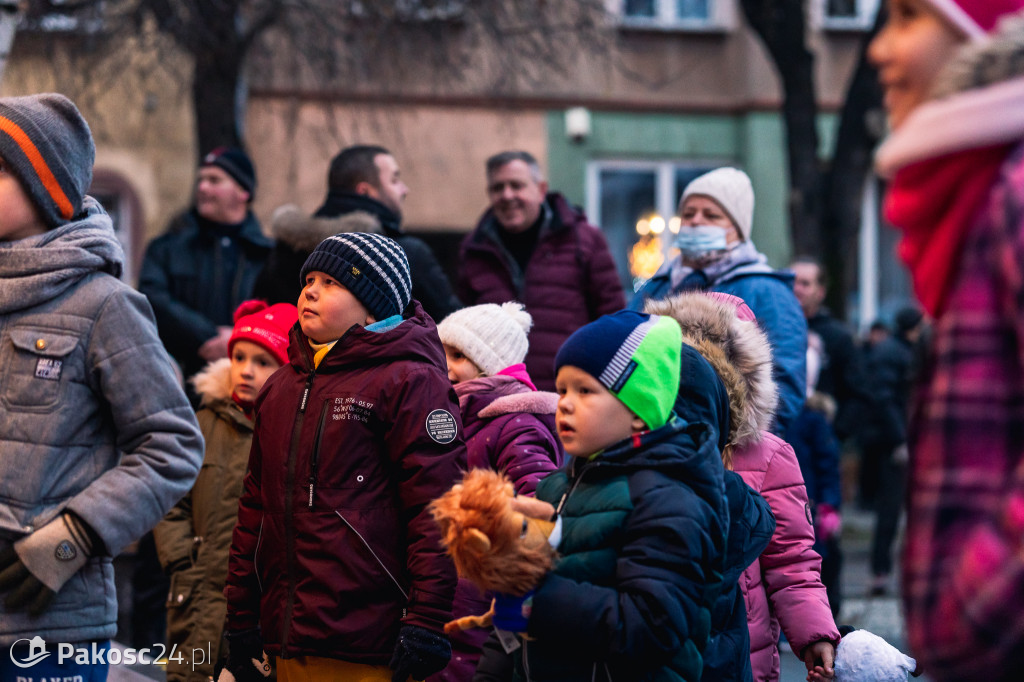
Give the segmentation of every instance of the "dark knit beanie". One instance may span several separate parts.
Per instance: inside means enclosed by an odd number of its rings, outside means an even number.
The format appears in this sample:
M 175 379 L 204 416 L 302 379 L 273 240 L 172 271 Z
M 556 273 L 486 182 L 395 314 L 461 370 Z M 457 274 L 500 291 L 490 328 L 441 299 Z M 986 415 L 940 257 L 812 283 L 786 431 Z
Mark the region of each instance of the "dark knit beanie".
M 68 222 L 81 211 L 83 199 L 92 181 L 95 147 L 89 127 L 74 104 L 61 94 L 47 93 L 29 96 L 0 98 L 0 156 L 9 170 L 18 178 L 48 227 L 53 228 Z
M 906 334 L 916 327 L 923 317 L 923 313 L 915 307 L 906 307 L 901 309 L 896 313 L 894 321 L 895 323 L 895 330 L 898 335 L 902 336 Z
M 597 319 L 574 332 L 559 349 L 555 359 L 555 371 L 566 365 L 573 366 L 593 376 L 651 429 L 665 425 L 672 412 L 679 389 L 682 335 L 679 324 L 672 318 L 623 310 Z
M 336 280 L 348 289 L 378 321 L 402 313 L 411 300 L 412 282 L 408 260 L 402 247 L 394 240 L 377 234 L 356 232 L 337 234 L 322 241 L 306 260 L 301 270 L 300 283 L 304 285 L 307 274 L 312 271 L 323 272 Z
M 255 198 L 256 178 L 254 167 L 248 155 L 241 149 L 234 147 L 218 147 L 207 153 L 202 162 L 200 167 L 217 166 L 229 174 L 250 196 L 250 201 Z

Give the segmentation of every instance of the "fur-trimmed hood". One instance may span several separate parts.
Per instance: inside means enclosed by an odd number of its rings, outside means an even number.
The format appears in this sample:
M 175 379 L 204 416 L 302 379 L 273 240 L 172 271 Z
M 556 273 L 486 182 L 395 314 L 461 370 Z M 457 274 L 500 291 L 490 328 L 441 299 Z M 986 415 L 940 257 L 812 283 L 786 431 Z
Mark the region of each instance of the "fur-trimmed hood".
M 335 217 L 311 217 L 294 204 L 288 204 L 280 207 L 274 211 L 271 221 L 271 235 L 276 241 L 286 244 L 293 250 L 299 252 L 312 252 L 319 243 L 328 237 L 341 233 L 364 232 L 384 234 L 384 230 L 378 218 L 366 212 L 358 211 Z
M 714 368 L 725 385 L 730 397 L 730 443 L 738 447 L 758 442 L 762 431 L 769 430 L 779 399 L 778 388 L 772 376 L 772 358 L 771 347 L 766 335 L 755 322 L 739 319 L 734 305 L 703 293 L 684 293 L 661 300 L 647 302 L 644 309 L 646 313 L 670 316 L 681 324 L 684 342 L 696 348 Z
M 499 397 L 479 412 L 479 417 L 485 419 L 500 416 L 505 414 L 524 413 L 554 415 L 557 409 L 558 395 L 552 392 L 538 391 L 527 391 L 521 393 Z
M 200 397 L 202 406 L 208 406 L 220 401 L 231 400 L 231 379 L 230 375 L 231 365 L 231 358 L 223 358 L 209 363 L 204 369 L 193 376 L 190 380 Z

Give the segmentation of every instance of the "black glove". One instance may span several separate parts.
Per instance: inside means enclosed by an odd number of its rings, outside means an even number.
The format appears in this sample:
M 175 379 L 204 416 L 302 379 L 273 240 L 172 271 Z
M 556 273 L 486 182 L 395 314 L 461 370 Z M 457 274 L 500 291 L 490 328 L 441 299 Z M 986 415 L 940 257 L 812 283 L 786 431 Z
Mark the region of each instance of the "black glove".
M 0 591 L 10 591 L 4 602 L 6 608 L 12 611 L 26 610 L 33 616 L 41 615 L 49 606 L 58 591 L 88 560 L 92 552 L 94 543 L 94 533 L 83 520 L 73 513 L 64 513 L 46 525 L 0 552 Z
M 410 675 L 416 680 L 422 680 L 446 667 L 451 657 L 451 645 L 449 639 L 445 636 L 415 625 L 406 625 L 401 627 L 392 658 L 389 665 L 393 672 L 392 682 L 406 682 Z
M 261 635 L 257 629 L 236 632 L 228 632 L 226 636 L 228 643 L 228 655 L 226 665 L 218 677 L 218 682 L 263 682 L 272 674 L 268 656 L 264 653 Z

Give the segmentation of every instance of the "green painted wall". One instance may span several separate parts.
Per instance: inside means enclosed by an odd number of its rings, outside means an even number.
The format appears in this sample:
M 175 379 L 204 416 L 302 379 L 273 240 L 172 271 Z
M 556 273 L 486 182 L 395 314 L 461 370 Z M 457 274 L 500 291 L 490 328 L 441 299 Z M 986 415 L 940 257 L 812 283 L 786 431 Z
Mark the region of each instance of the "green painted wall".
M 750 175 L 755 191 L 754 241 L 775 268 L 785 266 L 792 254 L 786 205 L 787 189 L 787 171 L 783 125 L 780 115 L 774 112 L 755 112 L 739 115 L 686 115 L 591 112 L 591 134 L 583 142 L 575 143 L 565 135 L 564 111 L 548 112 L 548 170 L 551 187 L 562 192 L 573 202 L 584 205 L 586 198 L 586 167 L 588 162 L 604 160 L 630 160 L 687 162 L 702 161 L 720 164 L 736 164 Z M 835 126 L 835 115 L 822 115 L 819 120 L 822 151 L 831 149 Z

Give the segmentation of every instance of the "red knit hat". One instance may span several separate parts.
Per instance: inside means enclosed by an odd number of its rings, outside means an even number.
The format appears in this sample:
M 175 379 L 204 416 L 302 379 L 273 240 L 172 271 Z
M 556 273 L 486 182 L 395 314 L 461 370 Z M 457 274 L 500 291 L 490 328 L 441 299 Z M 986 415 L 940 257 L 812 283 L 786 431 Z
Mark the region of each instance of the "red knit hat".
M 969 39 L 973 41 L 985 39 L 995 28 L 1000 18 L 1005 15 L 1021 11 L 1024 7 L 1024 0 L 926 0 L 931 6 Z
M 245 340 L 255 343 L 269 352 L 283 365 L 288 363 L 289 330 L 297 321 L 297 307 L 287 303 L 279 303 L 268 307 L 265 301 L 250 300 L 242 303 L 234 313 L 235 326 L 228 343 L 229 356 L 236 341 Z

